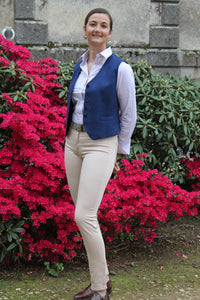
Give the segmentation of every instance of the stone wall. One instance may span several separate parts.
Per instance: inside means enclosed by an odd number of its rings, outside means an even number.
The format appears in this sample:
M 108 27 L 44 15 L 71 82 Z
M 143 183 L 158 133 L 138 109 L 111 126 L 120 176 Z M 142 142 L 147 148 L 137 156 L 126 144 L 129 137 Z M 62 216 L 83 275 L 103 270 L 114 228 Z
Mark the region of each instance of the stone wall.
M 0 0 L 0 35 L 4 27 L 8 26 L 9 27 L 14 28 L 14 7 L 13 0 Z
M 134 62 L 144 60 L 153 67 L 156 71 L 165 73 L 168 72 L 174 75 L 190 75 L 194 78 L 200 79 L 200 28 L 199 24 L 200 6 L 200 0 L 92 0 L 0 0 L 0 32 L 5 25 L 9 26 L 13 26 L 16 34 L 15 42 L 28 47 L 32 54 L 32 59 L 36 59 L 50 57 L 60 61 L 65 61 L 76 60 L 85 50 L 87 46 L 86 42 L 83 38 L 83 25 L 85 16 L 90 9 L 97 7 L 104 7 L 110 11 L 114 21 L 114 25 L 111 44 L 114 52 Z

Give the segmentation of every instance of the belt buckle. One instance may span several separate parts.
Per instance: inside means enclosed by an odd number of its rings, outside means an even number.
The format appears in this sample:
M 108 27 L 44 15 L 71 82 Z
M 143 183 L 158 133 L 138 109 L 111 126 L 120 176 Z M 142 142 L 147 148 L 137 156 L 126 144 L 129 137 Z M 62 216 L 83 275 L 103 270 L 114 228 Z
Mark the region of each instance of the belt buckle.
M 79 124 L 72 122 L 72 128 L 73 128 L 78 131 L 80 132 L 84 132 L 85 130 L 84 126 L 81 124 Z

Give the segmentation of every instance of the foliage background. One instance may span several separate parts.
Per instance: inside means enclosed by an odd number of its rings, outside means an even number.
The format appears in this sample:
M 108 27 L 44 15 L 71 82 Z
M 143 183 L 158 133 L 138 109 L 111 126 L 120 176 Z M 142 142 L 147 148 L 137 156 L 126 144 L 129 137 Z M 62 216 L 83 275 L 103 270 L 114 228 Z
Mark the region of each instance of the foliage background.
M 63 152 L 65 133 L 67 89 L 71 78 L 74 62 L 61 65 L 50 58 L 37 61 L 30 60 L 30 54 L 28 50 L 9 41 L 0 36 L 0 129 L 1 137 L 0 162 L 0 262 L 7 263 L 18 260 L 59 262 L 65 260 L 70 260 L 82 250 L 82 239 L 73 218 L 74 208 L 68 187 L 64 167 Z M 200 194 L 199 185 L 200 179 L 199 138 L 200 134 L 198 113 L 200 104 L 199 97 L 199 83 L 195 82 L 190 78 L 180 79 L 175 79 L 170 76 L 156 75 L 150 66 L 143 62 L 132 65 L 135 75 L 138 105 L 138 121 L 132 140 L 131 155 L 125 159 L 120 159 L 121 170 L 108 184 L 99 212 L 99 219 L 108 247 L 110 242 L 119 238 L 129 243 L 141 237 L 148 242 L 152 242 L 156 235 L 156 229 L 159 224 L 173 218 L 177 219 L 184 215 L 193 215 L 198 214 L 198 206 L 200 202 Z

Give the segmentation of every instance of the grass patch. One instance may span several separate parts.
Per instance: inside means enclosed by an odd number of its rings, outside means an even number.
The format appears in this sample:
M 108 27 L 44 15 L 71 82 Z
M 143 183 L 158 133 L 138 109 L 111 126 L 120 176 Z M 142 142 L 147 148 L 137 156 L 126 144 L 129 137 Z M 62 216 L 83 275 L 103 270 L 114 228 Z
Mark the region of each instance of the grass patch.
M 153 299 L 175 300 L 182 299 L 199 299 L 200 291 L 200 240 L 199 217 L 188 217 L 178 221 L 169 223 L 160 227 L 157 238 L 153 244 L 145 244 L 140 241 L 129 247 L 125 244 L 119 244 L 113 245 L 108 255 L 108 260 L 113 286 L 113 291 L 110 297 L 111 300 L 132 299 L 142 300 Z M 84 255 L 82 257 L 66 265 L 64 271 L 56 278 L 49 275 L 45 268 L 34 266 L 15 267 L 12 271 L 4 269 L 0 271 L 0 300 L 10 299 L 19 300 L 47 300 L 51 299 L 68 300 L 73 299 L 73 295 L 88 285 L 90 281 L 86 258 Z

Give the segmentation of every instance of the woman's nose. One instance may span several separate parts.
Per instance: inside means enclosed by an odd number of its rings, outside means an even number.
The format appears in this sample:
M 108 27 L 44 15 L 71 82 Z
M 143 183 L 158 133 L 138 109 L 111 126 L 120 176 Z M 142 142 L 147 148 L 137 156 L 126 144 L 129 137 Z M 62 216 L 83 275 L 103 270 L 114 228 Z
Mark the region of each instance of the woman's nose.
M 96 31 L 100 31 L 101 27 L 100 24 L 97 24 L 95 28 Z

